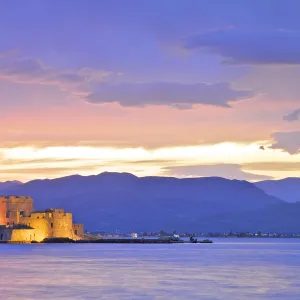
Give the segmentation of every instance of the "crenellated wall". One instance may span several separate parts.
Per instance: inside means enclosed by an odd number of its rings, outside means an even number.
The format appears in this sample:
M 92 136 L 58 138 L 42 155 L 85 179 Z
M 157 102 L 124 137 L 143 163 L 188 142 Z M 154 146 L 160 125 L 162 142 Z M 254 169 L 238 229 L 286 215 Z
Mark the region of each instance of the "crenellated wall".
M 35 212 L 30 215 L 30 217 L 20 217 L 20 224 L 23 224 L 33 228 L 35 228 L 36 237 L 36 241 L 41 241 L 46 238 L 62 238 L 79 239 L 79 237 L 75 235 L 73 230 L 72 215 L 71 213 L 65 213 L 63 209 L 51 209 L 53 210 L 48 210 L 44 212 Z
M 68 238 L 76 240 L 81 239 L 84 234 L 82 224 L 73 224 L 72 215 L 71 213 L 67 213 L 62 209 L 52 209 L 41 212 L 33 212 L 33 200 L 31 197 L 21 196 L 10 196 L 6 197 L 0 197 L 0 241 L 12 241 L 18 242 L 21 241 L 27 242 L 28 241 L 42 241 L 46 238 Z
M 35 229 L 35 240 L 37 241 L 41 241 L 47 238 L 51 237 L 51 233 L 49 231 L 49 220 L 45 217 L 45 213 L 31 213 L 33 214 L 29 217 L 24 217 L 20 218 L 20 224 L 23 224 Z
M 20 242 L 24 243 L 25 242 L 31 242 L 32 240 L 36 240 L 35 235 L 35 229 L 27 229 L 29 228 L 24 229 L 6 228 L 0 228 L 0 242 L 2 241 L 16 242 L 20 243 Z
M 84 236 L 84 225 L 82 224 L 73 224 L 73 230 L 74 234 L 80 238 L 83 238 Z
M 53 213 L 52 224 L 52 233 L 53 237 L 68 237 L 72 239 L 74 238 L 73 228 L 72 215 L 71 213 L 59 212 L 55 212 L 55 209 Z
M 4 197 L 0 197 L 0 225 L 6 225 L 8 221 L 6 217 L 7 211 L 7 199 Z
M 35 229 L 13 229 L 10 241 L 13 242 L 31 242 L 32 240 L 36 240 L 36 238 Z
M 13 224 L 18 224 L 20 220 L 20 216 L 22 216 L 29 217 L 33 210 L 33 200 L 31 197 L 23 196 L 7 196 L 9 197 L 5 197 L 6 201 L 6 214 L 7 222 L 12 225 Z

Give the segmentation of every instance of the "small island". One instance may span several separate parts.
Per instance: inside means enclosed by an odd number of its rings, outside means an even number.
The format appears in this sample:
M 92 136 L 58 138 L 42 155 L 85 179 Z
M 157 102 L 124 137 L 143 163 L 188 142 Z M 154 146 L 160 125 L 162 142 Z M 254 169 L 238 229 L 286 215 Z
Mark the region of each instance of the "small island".
M 26 196 L 9 196 L 5 197 L 0 197 L 0 242 L 22 243 L 41 242 L 46 239 L 57 238 L 65 238 L 76 241 L 84 238 L 84 228 L 83 224 L 74 224 L 73 222 L 72 213 L 66 212 L 62 209 L 51 209 L 43 211 L 33 211 L 33 198 Z
M 137 236 L 130 238 L 109 238 L 95 237 L 84 234 L 84 224 L 74 224 L 72 213 L 66 212 L 61 208 L 50 209 L 43 211 L 34 211 L 33 199 L 28 196 L 2 196 L 0 199 L 0 243 L 96 243 L 141 244 L 164 244 L 187 243 L 212 243 L 208 240 L 199 241 L 195 240 L 185 241 L 181 239 L 176 235 L 167 236 L 156 238 L 137 238 Z

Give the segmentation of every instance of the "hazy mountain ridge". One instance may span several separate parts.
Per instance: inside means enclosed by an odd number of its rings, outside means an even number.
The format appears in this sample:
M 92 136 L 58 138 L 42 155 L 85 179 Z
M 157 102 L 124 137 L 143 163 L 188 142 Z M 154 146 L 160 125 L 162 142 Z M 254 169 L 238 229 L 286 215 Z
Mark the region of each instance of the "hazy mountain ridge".
M 268 194 L 281 199 L 287 202 L 293 203 L 296 202 L 300 201 L 300 178 L 284 178 L 286 179 L 278 180 L 269 180 L 258 182 L 257 181 L 256 186 L 263 190 Z
M 12 188 L 14 188 L 23 184 L 22 182 L 18 181 L 6 181 L 4 182 L 0 182 L 0 195 L 3 191 L 5 193 L 6 190 Z
M 202 220 L 213 220 L 213 216 L 225 214 L 239 215 L 243 212 L 249 212 L 271 206 L 283 204 L 284 202 L 275 197 L 268 195 L 253 184 L 246 181 L 232 180 L 217 177 L 197 178 L 188 178 L 180 179 L 172 177 L 137 177 L 128 173 L 110 173 L 106 172 L 92 176 L 82 176 L 76 175 L 49 180 L 35 180 L 6 190 L 8 194 L 29 195 L 35 199 L 35 209 L 44 209 L 52 207 L 62 207 L 72 212 L 76 221 L 84 223 L 88 230 L 113 230 L 117 228 L 125 230 L 145 231 L 165 229 L 170 230 L 199 231 L 208 230 L 214 226 L 210 221 L 205 227 Z

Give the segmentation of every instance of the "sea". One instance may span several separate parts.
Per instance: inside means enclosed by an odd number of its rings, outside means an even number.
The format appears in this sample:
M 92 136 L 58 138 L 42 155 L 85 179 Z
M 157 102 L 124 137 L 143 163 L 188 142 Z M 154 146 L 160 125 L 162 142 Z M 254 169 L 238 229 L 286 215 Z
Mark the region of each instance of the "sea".
M 8 300 L 87 299 L 190 299 L 213 300 L 221 299 L 256 300 L 264 299 L 289 300 L 300 300 L 300 239 L 271 239 L 255 238 L 235 239 L 213 239 L 214 244 L 74 244 L 0 244 L 0 300 Z

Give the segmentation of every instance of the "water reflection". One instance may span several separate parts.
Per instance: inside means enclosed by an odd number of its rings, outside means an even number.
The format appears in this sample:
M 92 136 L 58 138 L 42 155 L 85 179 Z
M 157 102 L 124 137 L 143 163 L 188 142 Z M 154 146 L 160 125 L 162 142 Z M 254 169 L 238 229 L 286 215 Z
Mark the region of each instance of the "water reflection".
M 300 299 L 300 241 L 295 240 L 247 241 L 236 241 L 224 240 L 211 245 L 105 245 L 101 244 L 65 245 L 0 245 L 0 262 L 1 266 L 0 279 L 0 299 L 94 299 L 241 299 L 283 299 Z

